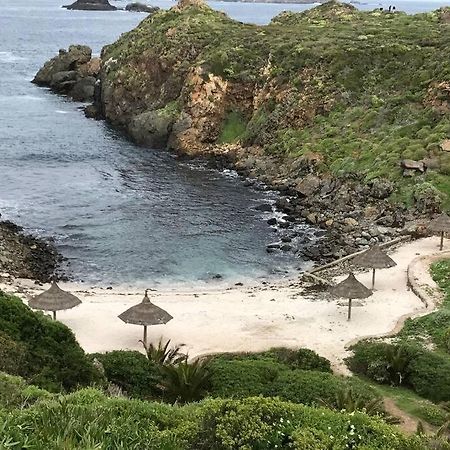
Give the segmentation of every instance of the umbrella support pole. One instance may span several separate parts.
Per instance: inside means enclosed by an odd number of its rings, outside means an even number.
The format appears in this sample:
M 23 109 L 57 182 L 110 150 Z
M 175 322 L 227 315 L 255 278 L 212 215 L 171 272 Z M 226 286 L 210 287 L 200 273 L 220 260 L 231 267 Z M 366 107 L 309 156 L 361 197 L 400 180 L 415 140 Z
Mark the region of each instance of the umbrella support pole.
M 351 311 L 352 303 L 352 299 L 349 299 L 348 310 L 348 321 L 352 320 L 351 319 Z
M 148 326 L 144 325 L 144 329 L 143 340 L 144 346 L 147 350 L 147 327 Z
M 375 278 L 376 270 L 377 269 L 373 268 L 372 281 L 372 290 L 374 290 L 375 286 Z
M 56 321 L 56 311 L 53 311 L 53 320 Z
M 443 249 L 444 235 L 444 231 L 441 232 L 440 247 L 440 251 L 444 250 Z

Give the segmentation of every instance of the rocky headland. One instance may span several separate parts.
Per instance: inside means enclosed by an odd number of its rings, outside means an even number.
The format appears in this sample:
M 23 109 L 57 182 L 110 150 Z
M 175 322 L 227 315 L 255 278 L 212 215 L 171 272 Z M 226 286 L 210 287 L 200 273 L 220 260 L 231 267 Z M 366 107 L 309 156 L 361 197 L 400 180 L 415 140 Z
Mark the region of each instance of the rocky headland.
M 61 278 L 56 274 L 58 266 L 61 261 L 61 257 L 51 243 L 25 233 L 22 228 L 9 221 L 0 221 L 0 278 L 16 277 L 21 278 L 26 278 L 45 283 L 54 278 Z
M 180 156 L 208 158 L 218 168 L 232 168 L 248 178 L 248 185 L 257 179 L 283 193 L 276 206 L 286 214 L 283 219 L 269 219 L 283 234 L 279 246 L 267 250 L 276 251 L 292 237 L 293 224 L 306 222 L 323 230 L 324 238 L 301 251 L 315 260 L 332 259 L 390 239 L 401 233 L 421 234 L 428 218 L 450 205 L 450 82 L 448 78 L 447 49 L 450 44 L 446 9 L 416 16 L 360 11 L 350 5 L 331 2 L 301 13 L 281 13 L 267 27 L 239 23 L 197 1 L 183 0 L 170 10 L 157 12 L 102 51 L 100 69 L 84 76 L 89 63 L 98 67 L 98 61 L 87 60 L 89 50 L 83 51 L 84 58 L 68 56 L 81 46 L 75 46 L 47 63 L 36 76 L 35 82 L 71 96 L 76 85 L 87 78 L 94 103 L 85 110 L 89 117 L 102 118 L 123 131 L 138 144 L 177 152 Z
M 99 77 L 100 67 L 100 58 L 92 58 L 92 52 L 89 47 L 81 45 L 71 45 L 68 50 L 61 49 L 58 55 L 46 63 L 37 73 L 32 82 L 41 86 L 47 86 L 57 93 L 67 95 L 77 101 L 94 101 L 95 86 Z

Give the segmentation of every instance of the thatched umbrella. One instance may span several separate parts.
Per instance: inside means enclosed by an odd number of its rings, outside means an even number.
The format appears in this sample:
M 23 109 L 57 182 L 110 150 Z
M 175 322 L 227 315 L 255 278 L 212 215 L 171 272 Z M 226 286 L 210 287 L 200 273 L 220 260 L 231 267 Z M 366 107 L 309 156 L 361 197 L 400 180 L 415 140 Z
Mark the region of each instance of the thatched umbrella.
M 147 346 L 147 326 L 154 325 L 164 324 L 170 321 L 173 317 L 163 309 L 153 304 L 150 300 L 147 294 L 148 290 L 145 290 L 145 294 L 142 302 L 130 308 L 118 316 L 123 321 L 126 323 L 140 325 L 144 327 L 143 343 L 146 348 Z
M 348 320 L 352 319 L 351 318 L 351 308 L 353 299 L 361 299 L 366 298 L 372 295 L 372 292 L 356 279 L 353 273 L 350 273 L 348 277 L 344 280 L 338 284 L 330 288 L 330 291 L 334 296 L 342 298 L 349 298 L 348 313 Z
M 442 252 L 443 248 L 444 234 L 446 233 L 450 233 L 450 218 L 446 213 L 442 213 L 442 214 L 430 222 L 429 226 L 428 227 L 429 230 L 436 233 L 440 233 L 441 238 L 440 243 L 440 249 Z
M 74 295 L 59 288 L 56 282 L 52 282 L 51 287 L 46 291 L 32 298 L 28 303 L 31 308 L 41 310 L 53 312 L 53 319 L 56 320 L 56 311 L 70 309 L 82 303 L 81 300 Z
M 396 266 L 396 262 L 385 253 L 381 249 L 377 244 L 363 253 L 353 258 L 352 263 L 359 267 L 365 268 L 369 268 L 373 269 L 372 280 L 372 291 L 375 286 L 375 275 L 376 269 L 388 268 Z

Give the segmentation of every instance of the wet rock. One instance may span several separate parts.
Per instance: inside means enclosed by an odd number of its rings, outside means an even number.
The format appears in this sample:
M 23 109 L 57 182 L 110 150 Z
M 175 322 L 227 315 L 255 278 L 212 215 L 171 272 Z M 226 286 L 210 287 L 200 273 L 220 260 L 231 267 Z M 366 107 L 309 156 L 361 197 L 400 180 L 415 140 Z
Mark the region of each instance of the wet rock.
M 84 10 L 105 11 L 114 11 L 118 9 L 115 6 L 111 5 L 108 0 L 78 0 L 73 3 L 69 5 L 65 5 L 62 7 L 71 10 Z
M 257 211 L 270 212 L 273 210 L 272 205 L 267 203 L 262 204 L 258 205 L 255 208 Z
M 275 218 L 271 218 L 267 220 L 267 223 L 272 226 L 277 224 L 277 219 Z
M 284 251 L 285 252 L 290 251 L 292 250 L 292 246 L 288 244 L 284 244 L 280 246 L 280 250 Z

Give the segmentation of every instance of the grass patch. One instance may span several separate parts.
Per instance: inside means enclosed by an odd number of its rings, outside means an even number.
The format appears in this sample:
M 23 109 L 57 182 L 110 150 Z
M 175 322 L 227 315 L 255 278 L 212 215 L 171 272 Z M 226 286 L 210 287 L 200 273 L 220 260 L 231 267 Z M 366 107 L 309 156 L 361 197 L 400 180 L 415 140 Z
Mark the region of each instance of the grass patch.
M 246 130 L 246 122 L 243 115 L 240 113 L 235 111 L 231 111 L 226 115 L 220 135 L 217 142 L 220 144 L 237 142 L 244 134 Z

